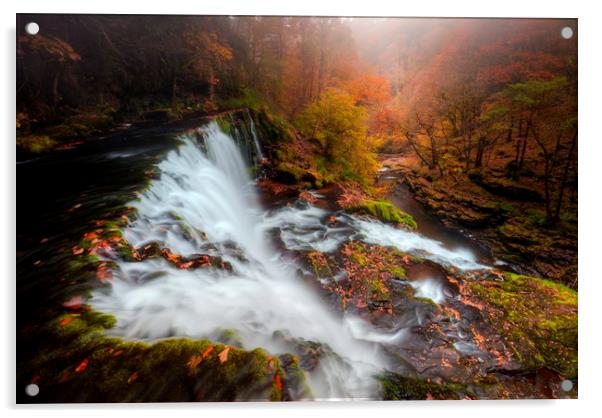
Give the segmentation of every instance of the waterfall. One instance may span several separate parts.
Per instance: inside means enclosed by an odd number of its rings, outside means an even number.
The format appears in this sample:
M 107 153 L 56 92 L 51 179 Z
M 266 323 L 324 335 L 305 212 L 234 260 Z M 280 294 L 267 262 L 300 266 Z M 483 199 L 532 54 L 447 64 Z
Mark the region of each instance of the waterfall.
M 367 399 L 379 397 L 379 386 L 373 376 L 387 366 L 378 342 L 396 340 L 402 334 L 377 332 L 368 322 L 350 315 L 335 315 L 313 290 L 309 289 L 297 275 L 298 266 L 273 246 L 268 233 L 272 226 L 260 205 L 243 156 L 233 138 L 221 131 L 217 123 L 213 122 L 195 132 L 182 136 L 182 146 L 170 153 L 159 165 L 160 177 L 130 205 L 137 209 L 137 219 L 124 229 L 124 236 L 132 246 L 139 247 L 153 242 L 184 256 L 201 253 L 221 256 L 232 265 L 232 271 L 211 268 L 180 270 L 160 257 L 139 262 L 118 261 L 119 268 L 109 289 L 95 291 L 90 302 L 96 310 L 113 314 L 118 320 L 112 332 L 127 339 L 154 340 L 171 337 L 216 338 L 225 330 L 234 330 L 245 349 L 263 348 L 273 354 L 288 352 L 291 348 L 274 335 L 284 334 L 294 341 L 312 341 L 322 344 L 327 354 L 322 357 L 317 367 L 307 374 L 314 397 L 318 399 Z M 258 146 L 255 129 L 251 124 L 251 130 Z
M 258 135 L 256 129 L 255 124 L 249 110 L 245 108 L 245 113 L 248 120 L 249 126 L 256 150 L 258 158 L 261 161 L 264 157 Z

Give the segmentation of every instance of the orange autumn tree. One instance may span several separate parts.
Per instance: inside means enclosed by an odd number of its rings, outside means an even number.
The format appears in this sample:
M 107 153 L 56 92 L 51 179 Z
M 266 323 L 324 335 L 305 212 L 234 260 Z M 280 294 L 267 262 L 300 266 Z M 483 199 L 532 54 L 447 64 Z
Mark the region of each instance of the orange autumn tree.
M 216 33 L 212 32 L 190 30 L 184 33 L 184 39 L 186 43 L 194 52 L 189 64 L 209 85 L 209 100 L 211 104 L 215 104 L 215 88 L 219 81 L 216 75 L 217 71 L 221 70 L 226 62 L 231 60 L 233 57 L 232 49 L 224 45 L 220 42 Z
M 298 120 L 298 124 L 305 135 L 316 140 L 321 146 L 321 157 L 318 162 L 319 169 L 326 178 L 330 177 L 333 180 L 350 180 L 362 183 L 368 183 L 374 175 L 378 166 L 366 131 L 367 111 L 362 107 L 357 105 L 353 96 L 342 90 L 334 88 L 327 88 L 318 99 L 305 108 Z
M 367 73 L 341 83 L 341 87 L 350 94 L 352 95 L 358 105 L 374 107 L 377 106 L 381 106 L 391 99 L 389 80 L 373 73 Z

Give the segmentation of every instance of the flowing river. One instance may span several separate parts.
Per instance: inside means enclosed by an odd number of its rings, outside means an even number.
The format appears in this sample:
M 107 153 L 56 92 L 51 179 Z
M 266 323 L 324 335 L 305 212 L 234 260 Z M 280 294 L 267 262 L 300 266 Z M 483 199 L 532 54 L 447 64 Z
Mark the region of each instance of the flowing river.
M 330 213 L 314 206 L 299 204 L 267 212 L 260 206 L 255 185 L 249 174 L 249 161 L 245 161 L 234 139 L 220 130 L 217 123 L 212 122 L 197 131 L 181 136 L 182 145 L 170 152 L 159 165 L 160 178 L 130 204 L 137 209 L 137 219 L 124 230 L 125 239 L 137 248 L 154 242 L 180 255 L 189 256 L 200 253 L 220 256 L 234 267 L 231 272 L 220 269 L 181 270 L 162 259 L 148 259 L 141 262 L 119 262 L 119 272 L 109 291 L 98 290 L 90 302 L 95 309 L 115 315 L 119 322 L 112 333 L 130 339 L 154 340 L 168 337 L 217 338 L 222 330 L 234 330 L 245 348 L 262 347 L 273 353 L 284 353 L 289 348 L 274 336 L 283 333 L 294 340 L 318 342 L 332 350 L 308 376 L 312 392 L 317 399 L 366 399 L 378 397 L 378 387 L 372 376 L 389 366 L 379 343 L 395 344 L 403 337 L 403 329 L 379 330 L 357 316 L 336 314 L 298 277 L 299 266 L 271 242 L 270 231 L 278 230 L 287 250 L 306 250 L 333 251 L 344 241 L 361 238 L 364 242 L 396 247 L 402 251 L 418 253 L 434 261 L 466 269 L 484 268 L 468 251 L 449 251 L 442 244 L 415 233 L 383 224 L 346 215 L 339 215 L 344 227 L 330 228 L 323 221 Z M 426 283 L 419 291 L 440 303 L 443 297 L 432 284 Z

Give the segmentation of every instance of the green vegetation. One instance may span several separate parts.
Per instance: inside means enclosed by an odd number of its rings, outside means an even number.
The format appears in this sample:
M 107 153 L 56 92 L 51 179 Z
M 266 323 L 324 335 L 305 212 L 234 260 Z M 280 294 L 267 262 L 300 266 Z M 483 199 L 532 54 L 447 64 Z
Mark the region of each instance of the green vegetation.
M 359 204 L 348 209 L 352 212 L 355 212 L 370 215 L 384 222 L 402 224 L 414 229 L 418 227 L 412 216 L 399 209 L 389 201 L 385 199 L 373 200 L 368 200 L 366 199 Z
M 332 277 L 333 273 L 329 265 L 327 256 L 325 254 L 315 251 L 307 253 L 307 257 L 308 261 L 317 277 Z
M 304 135 L 315 140 L 319 143 L 324 165 L 322 174 L 331 174 L 335 179 L 356 181 L 364 184 L 369 183 L 376 172 L 378 165 L 370 146 L 366 131 L 367 112 L 364 108 L 357 105 L 353 97 L 349 94 L 341 90 L 332 88 L 324 91 L 317 101 L 310 104 L 298 118 L 297 123 Z
M 265 102 L 256 91 L 250 88 L 246 87 L 242 88 L 239 95 L 235 97 L 224 99 L 219 102 L 219 108 L 224 110 L 237 109 L 248 108 L 246 109 L 259 110 L 263 106 Z

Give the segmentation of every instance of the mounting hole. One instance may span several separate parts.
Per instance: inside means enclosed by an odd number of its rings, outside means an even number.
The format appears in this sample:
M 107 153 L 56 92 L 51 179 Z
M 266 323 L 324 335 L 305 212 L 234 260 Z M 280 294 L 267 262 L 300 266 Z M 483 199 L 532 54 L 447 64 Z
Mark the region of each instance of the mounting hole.
M 36 384 L 29 384 L 25 387 L 25 391 L 27 395 L 33 397 L 38 395 L 40 391 L 40 389 L 38 385 Z
M 30 22 L 25 25 L 25 30 L 27 34 L 31 35 L 35 35 L 39 32 L 39 28 L 40 29 L 38 24 L 34 22 Z
M 572 381 L 568 380 L 563 380 L 560 385 L 561 389 L 566 392 L 569 392 L 573 387 L 574 386 Z
M 573 30 L 572 28 L 567 26 L 567 27 L 562 28 L 561 32 L 561 36 L 565 39 L 571 39 L 573 36 Z

